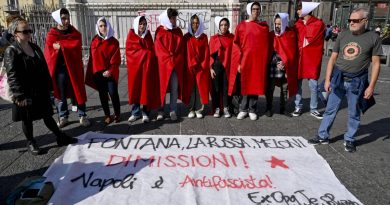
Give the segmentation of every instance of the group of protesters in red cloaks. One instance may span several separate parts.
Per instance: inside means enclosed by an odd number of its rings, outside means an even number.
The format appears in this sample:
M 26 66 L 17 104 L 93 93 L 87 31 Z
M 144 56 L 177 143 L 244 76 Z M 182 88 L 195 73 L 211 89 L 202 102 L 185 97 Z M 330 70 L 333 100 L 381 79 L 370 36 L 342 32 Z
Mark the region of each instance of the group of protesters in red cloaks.
M 179 99 L 189 107 L 188 118 L 203 118 L 205 105 L 209 103 L 209 97 L 211 93 L 213 116 L 230 118 L 233 113 L 232 107 L 233 96 L 237 96 L 237 119 L 243 119 L 249 115 L 251 120 L 257 120 L 257 101 L 259 95 L 265 95 L 267 100 L 266 115 L 273 116 L 272 106 L 274 87 L 280 85 L 280 112 L 286 114 L 285 107 L 287 98 L 301 94 L 302 79 L 307 79 L 316 86 L 320 71 L 323 40 L 323 22 L 313 17 L 299 20 L 294 28 L 288 28 L 288 14 L 279 13 L 274 16 L 274 30 L 270 33 L 268 24 L 258 20 L 261 12 L 260 3 L 254 2 L 247 5 L 248 19 L 237 25 L 234 35 L 229 32 L 230 24 L 229 18 L 215 17 L 218 33 L 210 37 L 210 42 L 204 31 L 203 18 L 194 14 L 188 23 L 188 32 L 183 35 L 182 30 L 176 26 L 178 11 L 170 8 L 164 11 L 159 17 L 161 25 L 156 29 L 154 41 L 150 32 L 147 28 L 147 22 L 144 16 L 136 17 L 126 39 L 126 57 L 128 77 L 128 103 L 132 105 L 129 123 L 140 119 L 144 122 L 150 122 L 149 115 L 151 110 L 158 109 L 157 120 L 163 120 L 166 95 L 169 92 L 169 116 L 171 120 L 177 120 L 177 100 Z M 81 124 L 87 127 L 90 123 L 86 115 L 86 98 L 85 84 L 98 91 L 104 114 L 104 123 L 108 124 L 121 121 L 120 102 L 118 92 L 119 67 L 121 63 L 119 43 L 107 18 L 99 18 L 96 24 L 96 34 L 91 41 L 87 71 L 84 77 L 81 45 L 81 34 L 69 24 L 69 12 L 65 9 L 61 9 L 51 14 L 59 25 L 51 29 L 46 39 L 45 55 L 54 86 L 54 96 L 58 99 L 59 127 L 68 125 L 68 112 L 67 98 L 74 98 Z M 300 102 L 297 96 L 295 110 L 292 116 L 299 116 L 301 112 Z M 305 15 L 310 15 L 313 8 L 300 8 Z M 109 100 L 113 103 L 114 115 L 110 115 Z M 310 103 L 311 112 L 316 111 L 316 105 Z

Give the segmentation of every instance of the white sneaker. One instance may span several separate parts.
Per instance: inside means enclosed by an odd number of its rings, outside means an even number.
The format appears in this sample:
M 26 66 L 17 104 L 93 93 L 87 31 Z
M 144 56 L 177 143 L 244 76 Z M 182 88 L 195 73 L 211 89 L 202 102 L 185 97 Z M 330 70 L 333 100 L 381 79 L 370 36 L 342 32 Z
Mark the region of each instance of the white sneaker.
M 188 115 L 188 118 L 194 118 L 195 116 L 195 112 L 194 111 L 190 111 Z
M 230 118 L 231 116 L 230 112 L 229 112 L 228 108 L 224 108 L 224 112 L 223 110 L 224 114 L 225 119 L 226 118 Z
M 255 120 L 257 120 L 257 114 L 255 113 L 249 113 L 249 115 L 250 119 L 254 121 Z
M 142 122 L 144 123 L 148 123 L 150 121 L 148 116 L 147 115 L 143 115 L 142 118 Z
M 72 106 L 72 110 L 73 112 L 77 112 L 78 110 L 77 106 Z
M 238 120 L 241 120 L 245 118 L 246 116 L 247 118 L 248 113 L 246 112 L 239 112 L 238 116 L 237 117 Z
M 156 120 L 159 121 L 163 120 L 164 118 L 164 113 L 162 112 L 158 112 L 158 114 Z
M 129 117 L 128 122 L 133 122 L 141 118 L 141 116 L 135 116 L 133 115 Z
M 89 125 L 91 124 L 89 119 L 85 116 L 81 116 L 79 122 L 80 120 L 80 125 L 84 126 L 85 127 L 91 126 Z
M 172 121 L 176 121 L 177 120 L 177 116 L 175 111 L 171 111 L 173 112 L 170 112 L 170 117 Z
M 215 112 L 213 116 L 216 118 L 219 118 L 220 116 L 220 108 L 216 108 Z
M 68 118 L 62 117 L 61 117 L 59 121 L 58 123 L 57 121 L 57 125 L 60 129 L 61 128 L 65 127 L 68 123 Z
M 195 112 L 197 118 L 199 119 L 203 118 L 203 115 L 201 111 L 196 111 L 198 112 Z

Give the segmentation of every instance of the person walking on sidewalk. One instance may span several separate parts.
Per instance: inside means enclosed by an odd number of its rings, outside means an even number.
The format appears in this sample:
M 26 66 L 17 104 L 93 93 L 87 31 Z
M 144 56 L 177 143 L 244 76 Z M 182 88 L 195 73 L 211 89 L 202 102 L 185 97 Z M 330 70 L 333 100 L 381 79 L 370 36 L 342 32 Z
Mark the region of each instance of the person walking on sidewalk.
M 53 83 L 54 93 L 54 97 L 59 100 L 58 107 L 59 116 L 60 118 L 58 124 L 60 128 L 65 127 L 68 123 L 68 118 L 69 114 L 67 100 L 69 98 L 75 97 L 77 104 L 77 108 L 80 124 L 86 127 L 90 125 L 90 121 L 87 119 L 86 110 L 86 102 L 87 100 L 84 79 L 84 68 L 82 60 L 82 51 L 81 34 L 70 23 L 69 10 L 62 8 L 52 13 L 54 20 L 58 23 L 57 27 L 51 28 L 47 35 L 44 52 L 46 60 L 48 63 L 49 70 Z
M 97 20 L 96 29 L 97 33 L 92 40 L 90 47 L 90 52 L 88 65 L 87 67 L 85 84 L 88 85 L 99 92 L 99 96 L 105 116 L 103 122 L 107 125 L 114 121 L 115 123 L 120 122 L 120 103 L 118 91 L 119 67 L 121 63 L 119 44 L 118 40 L 113 36 L 114 32 L 109 21 L 103 17 L 102 17 Z M 108 94 L 110 95 L 114 110 L 114 118 L 111 117 L 108 103 L 109 99 Z
M 12 121 L 22 121 L 22 130 L 28 141 L 27 146 L 29 152 L 35 156 L 42 153 L 33 136 L 33 121 L 43 119 L 45 124 L 56 136 L 58 145 L 61 146 L 76 143 L 77 139 L 70 137 L 59 130 L 54 119 L 52 118 L 53 112 L 50 96 L 52 88 L 52 84 L 45 59 L 43 53 L 37 45 L 30 42 L 32 31 L 27 21 L 21 18 L 15 18 L 9 26 L 9 33 L 13 35 L 14 39 L 10 46 L 6 49 L 4 59 L 4 65 L 6 69 L 8 77 L 8 82 L 13 95 L 12 116 Z
M 380 70 L 380 55 L 382 55 L 382 50 L 380 38 L 375 32 L 366 29 L 368 22 L 368 11 L 362 8 L 358 8 L 353 10 L 348 20 L 349 24 L 349 30 L 339 34 L 327 66 L 325 82 L 325 90 L 330 93 L 328 99 L 326 108 L 323 119 L 318 130 L 318 135 L 314 138 L 307 141 L 311 144 L 329 144 L 330 131 L 343 98 L 346 96 L 348 104 L 348 122 L 347 131 L 344 135 L 344 140 L 345 150 L 349 152 L 356 151 L 355 139 L 358 128 L 360 124 L 360 116 L 361 112 L 365 112 L 368 107 L 373 104 L 373 94 Z M 372 63 L 371 76 L 370 83 L 368 80 L 368 70 L 370 66 L 370 60 Z
M 297 12 L 299 16 L 299 20 L 295 24 L 298 37 L 299 58 L 298 73 L 298 92 L 295 97 L 295 109 L 291 116 L 297 117 L 303 113 L 302 94 L 302 82 L 304 79 L 308 79 L 310 90 L 310 115 L 318 119 L 322 119 L 322 114 L 318 112 L 317 108 L 318 104 L 318 79 L 320 75 L 322 58 L 323 53 L 325 24 L 319 19 L 313 16 L 312 15 L 312 11 L 321 3 L 311 2 L 300 2 Z

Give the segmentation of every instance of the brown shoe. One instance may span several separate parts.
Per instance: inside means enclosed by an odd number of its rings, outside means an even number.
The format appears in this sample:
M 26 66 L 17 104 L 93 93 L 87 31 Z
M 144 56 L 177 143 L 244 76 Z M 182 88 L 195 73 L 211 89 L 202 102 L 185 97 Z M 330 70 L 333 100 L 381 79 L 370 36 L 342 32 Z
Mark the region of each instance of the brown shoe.
M 105 116 L 104 119 L 104 123 L 107 125 L 111 123 L 112 121 L 112 120 L 111 116 Z
M 114 120 L 115 123 L 119 123 L 121 120 L 119 115 L 115 115 Z

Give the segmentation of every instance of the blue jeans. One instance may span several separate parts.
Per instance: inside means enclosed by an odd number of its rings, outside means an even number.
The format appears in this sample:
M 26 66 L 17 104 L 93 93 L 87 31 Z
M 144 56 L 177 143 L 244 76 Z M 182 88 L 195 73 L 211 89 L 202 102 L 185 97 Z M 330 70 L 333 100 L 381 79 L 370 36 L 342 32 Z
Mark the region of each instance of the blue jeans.
M 131 111 L 131 115 L 139 117 L 142 113 L 142 116 L 149 116 L 150 112 L 151 111 L 147 111 L 147 107 L 146 106 L 142 106 L 142 109 L 140 105 L 141 104 L 133 104 L 132 107 Z
M 169 82 L 170 90 L 170 112 L 177 112 L 177 108 L 178 90 L 178 78 L 176 73 L 174 69 L 171 74 Z M 159 112 L 163 112 L 164 108 L 165 107 L 163 107 L 159 109 Z M 164 103 L 165 105 L 165 101 L 164 99 Z
M 317 111 L 318 101 L 318 91 L 317 89 L 318 85 L 318 81 L 313 79 L 308 79 L 311 96 L 310 99 L 310 111 L 312 112 Z M 302 83 L 303 79 L 299 79 L 301 80 L 298 80 L 298 91 L 295 97 L 295 108 L 297 108 L 302 109 L 303 105 L 301 101 L 302 101 Z
M 334 121 L 342 100 L 346 94 L 348 105 L 348 122 L 347 131 L 344 135 L 344 140 L 349 141 L 355 141 L 355 137 L 360 123 L 360 109 L 358 105 L 359 101 L 359 96 L 352 93 L 351 84 L 350 82 L 344 82 L 343 86 L 333 89 L 329 95 L 327 105 L 318 131 L 318 135 L 321 139 L 325 139 L 329 138 L 329 132 Z
M 66 67 L 58 67 L 57 70 L 56 75 L 57 85 L 59 89 L 61 98 L 57 106 L 57 109 L 60 117 L 68 118 L 69 114 L 66 93 L 69 85 L 68 84 L 70 81 L 69 75 L 67 70 Z M 77 102 L 77 108 L 78 115 L 79 117 L 86 116 L 86 107 L 85 103 L 83 104 L 78 104 Z

